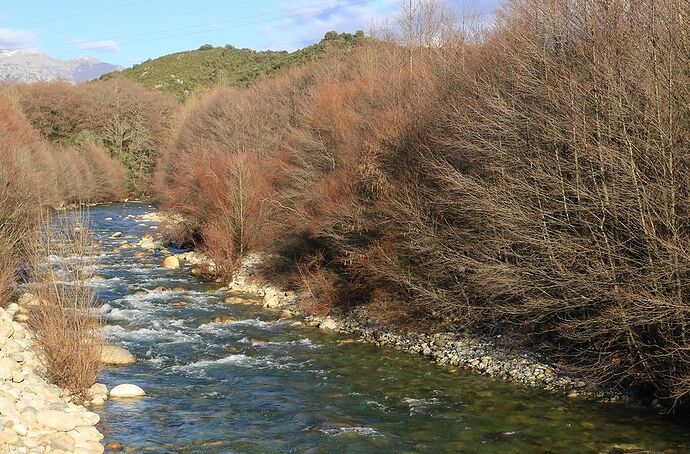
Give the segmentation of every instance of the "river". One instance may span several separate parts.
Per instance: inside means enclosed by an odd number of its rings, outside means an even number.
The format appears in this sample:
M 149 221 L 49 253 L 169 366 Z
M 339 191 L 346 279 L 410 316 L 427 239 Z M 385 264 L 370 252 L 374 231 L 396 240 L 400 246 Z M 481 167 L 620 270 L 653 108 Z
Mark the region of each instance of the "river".
M 191 276 L 188 269 L 167 270 L 160 267 L 163 257 L 159 252 L 137 258 L 138 249 L 115 250 L 128 235 L 134 244 L 146 233 L 156 232 L 156 222 L 142 220 L 141 216 L 156 210 L 145 203 L 137 202 L 91 208 L 89 215 L 102 252 L 96 272 L 106 280 L 93 283 L 102 303 L 112 308 L 105 318 L 105 335 L 108 341 L 126 348 L 140 359 L 135 365 L 105 368 L 99 380 L 110 388 L 120 383 L 134 383 L 147 390 L 145 399 L 110 400 L 99 410 L 105 442 L 116 441 L 125 445 L 125 452 L 183 453 L 488 453 L 614 453 L 633 446 L 653 451 L 673 453 L 690 452 L 690 437 L 687 426 L 661 418 L 640 408 L 568 399 L 546 392 L 467 373 L 447 371 L 423 358 L 387 348 L 352 342 L 347 336 L 327 334 L 280 318 L 280 313 L 256 306 L 225 304 L 221 284 L 207 283 Z M 212 323 L 213 316 L 231 316 L 235 321 L 228 323 Z M 122 232 L 122 238 L 109 238 L 116 231 Z M 162 285 L 168 290 L 153 290 Z

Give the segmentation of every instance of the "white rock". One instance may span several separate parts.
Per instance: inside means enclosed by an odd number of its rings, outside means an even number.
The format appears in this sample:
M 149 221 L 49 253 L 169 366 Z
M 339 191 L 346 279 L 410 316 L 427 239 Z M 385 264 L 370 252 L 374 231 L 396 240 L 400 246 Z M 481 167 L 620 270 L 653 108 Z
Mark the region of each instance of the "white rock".
M 0 358 L 0 380 L 11 380 L 14 372 L 18 369 L 18 365 L 16 361 L 10 358 Z M 5 347 L 6 349 L 7 345 L 6 343 Z
M 27 332 L 25 328 L 15 321 L 13 324 L 14 331 L 12 335 L 13 340 L 14 339 L 25 339 L 27 336 Z
M 27 435 L 28 431 L 28 427 L 22 424 L 13 424 L 12 428 L 18 435 L 22 436 L 22 437 Z
M 36 422 L 38 410 L 31 406 L 27 406 L 21 411 L 20 418 L 22 422 L 32 427 Z
M 136 363 L 137 359 L 128 351 L 121 347 L 110 345 L 104 345 L 101 352 L 100 361 L 102 364 L 109 365 L 124 365 Z
M 18 441 L 18 437 L 16 432 L 11 428 L 10 428 L 5 427 L 1 432 L 0 430 L 0 445 L 3 443 L 12 444 L 16 443 Z
M 89 389 L 89 395 L 92 396 L 98 396 L 103 395 L 107 396 L 108 395 L 108 391 L 107 386 L 101 383 L 94 383 Z
M 75 448 L 75 440 L 71 436 L 66 433 L 59 433 L 52 436 L 50 441 L 50 445 L 52 449 L 57 450 L 62 450 L 68 452 L 73 452 Z
M 326 317 L 326 318 L 319 322 L 319 328 L 323 330 L 337 330 L 340 328 L 339 324 L 335 320 L 330 317 Z
M 38 305 L 39 301 L 37 297 L 36 296 L 32 294 L 27 292 L 27 293 L 22 294 L 19 298 L 17 302 L 20 306 L 27 306 Z
M 12 320 L 8 321 L 0 321 L 0 339 L 9 339 L 12 335 L 14 332 L 14 327 L 11 321 Z
M 100 417 L 98 414 L 93 412 L 88 411 L 83 414 L 82 418 L 85 423 L 91 426 L 98 424 L 100 421 Z
M 63 411 L 55 410 L 43 410 L 38 412 L 37 417 L 37 423 L 44 427 L 60 431 L 68 431 L 74 429 L 77 425 L 76 417 Z
M 5 416 L 17 414 L 17 409 L 14 400 L 6 397 L 0 397 L 0 414 Z
M 103 453 L 105 449 L 102 444 L 96 441 L 89 441 L 85 442 L 78 442 L 73 454 L 99 454 Z
M 81 426 L 83 427 L 78 427 L 74 430 L 67 432 L 75 441 L 77 443 L 92 441 L 97 441 L 102 440 L 103 436 L 95 427 L 87 426 Z
M 129 384 L 121 384 L 114 387 L 110 392 L 110 398 L 127 398 L 144 396 L 145 394 L 144 390 L 137 385 Z

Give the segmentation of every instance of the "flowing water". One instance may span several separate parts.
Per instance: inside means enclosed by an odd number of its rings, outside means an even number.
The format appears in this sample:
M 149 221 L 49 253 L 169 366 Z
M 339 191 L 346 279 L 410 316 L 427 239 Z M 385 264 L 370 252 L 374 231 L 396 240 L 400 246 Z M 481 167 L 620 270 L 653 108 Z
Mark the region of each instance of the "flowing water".
M 634 445 L 648 450 L 672 453 L 690 452 L 689 426 L 667 421 L 637 408 L 573 400 L 476 375 L 447 371 L 420 357 L 387 348 L 349 342 L 346 336 L 330 335 L 280 319 L 279 313 L 256 306 L 223 304 L 227 293 L 219 290 L 220 284 L 203 283 L 190 275 L 189 270 L 165 270 L 160 267 L 163 256 L 156 252 L 139 259 L 137 248 L 114 252 L 125 236 L 132 235 L 131 243 L 156 229 L 156 223 L 140 219 L 143 214 L 155 211 L 145 203 L 129 203 L 93 208 L 89 214 L 102 250 L 97 272 L 106 279 L 95 283 L 101 302 L 112 308 L 105 316 L 107 341 L 128 348 L 141 360 L 132 366 L 106 368 L 99 379 L 110 387 L 120 383 L 135 383 L 147 391 L 145 399 L 109 400 L 100 411 L 105 442 L 118 441 L 130 452 L 185 453 L 377 453 L 419 452 L 438 453 L 553 453 L 618 452 L 614 446 Z M 215 315 L 232 316 L 234 323 L 211 323 Z M 109 239 L 114 231 L 122 231 L 123 238 Z M 185 289 L 151 291 L 158 286 Z M 142 288 L 151 292 L 144 295 L 135 293 Z M 182 301 L 189 302 L 185 307 L 174 304 Z

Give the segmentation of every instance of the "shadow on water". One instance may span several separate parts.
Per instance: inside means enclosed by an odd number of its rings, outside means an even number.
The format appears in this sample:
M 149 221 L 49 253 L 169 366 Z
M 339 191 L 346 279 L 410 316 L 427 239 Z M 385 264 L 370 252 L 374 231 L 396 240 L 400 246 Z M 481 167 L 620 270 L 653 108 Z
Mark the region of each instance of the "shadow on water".
M 449 372 L 417 357 L 390 349 L 350 342 L 279 318 L 279 314 L 254 306 L 223 304 L 227 294 L 192 277 L 187 270 L 164 270 L 160 266 L 163 257 L 159 252 L 137 258 L 137 248 L 113 252 L 124 240 L 135 244 L 142 235 L 155 229 L 156 223 L 140 217 L 154 210 L 145 203 L 129 203 L 93 208 L 90 213 L 95 232 L 101 242 L 103 255 L 97 272 L 106 279 L 95 283 L 102 302 L 113 308 L 105 317 L 107 339 L 130 350 L 141 360 L 133 366 L 105 369 L 100 379 L 110 387 L 123 382 L 141 385 L 147 392 L 145 399 L 110 401 L 100 410 L 105 441 L 120 441 L 128 452 L 184 453 L 279 452 L 312 453 L 412 452 L 455 453 L 550 453 L 621 452 L 630 447 L 669 453 L 690 452 L 690 435 L 687 428 L 636 408 L 569 400 L 548 393 L 469 374 Z M 159 286 L 176 289 L 134 295 L 136 290 L 151 290 Z M 216 315 L 231 317 L 234 321 L 213 324 Z M 109 238 L 116 231 L 122 232 L 121 238 Z

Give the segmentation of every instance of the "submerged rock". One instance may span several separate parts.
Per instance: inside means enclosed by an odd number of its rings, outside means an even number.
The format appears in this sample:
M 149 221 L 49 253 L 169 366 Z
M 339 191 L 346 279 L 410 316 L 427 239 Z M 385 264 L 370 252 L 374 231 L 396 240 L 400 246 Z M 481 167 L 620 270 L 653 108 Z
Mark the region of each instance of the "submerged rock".
M 110 398 L 129 398 L 145 396 L 145 391 L 140 387 L 136 385 L 130 384 L 121 384 L 114 387 L 110 392 Z
M 225 298 L 224 302 L 227 304 L 247 305 L 251 305 L 258 304 L 258 302 L 255 302 L 251 300 L 235 296 L 231 296 L 226 298 Z
M 138 246 L 143 249 L 155 249 L 158 245 L 153 241 L 153 237 L 148 234 L 143 236 L 141 240 L 138 242 Z
M 117 346 L 109 345 L 104 345 L 101 351 L 100 362 L 105 365 L 126 365 L 136 363 L 137 361 L 136 357 L 131 353 L 125 349 Z

